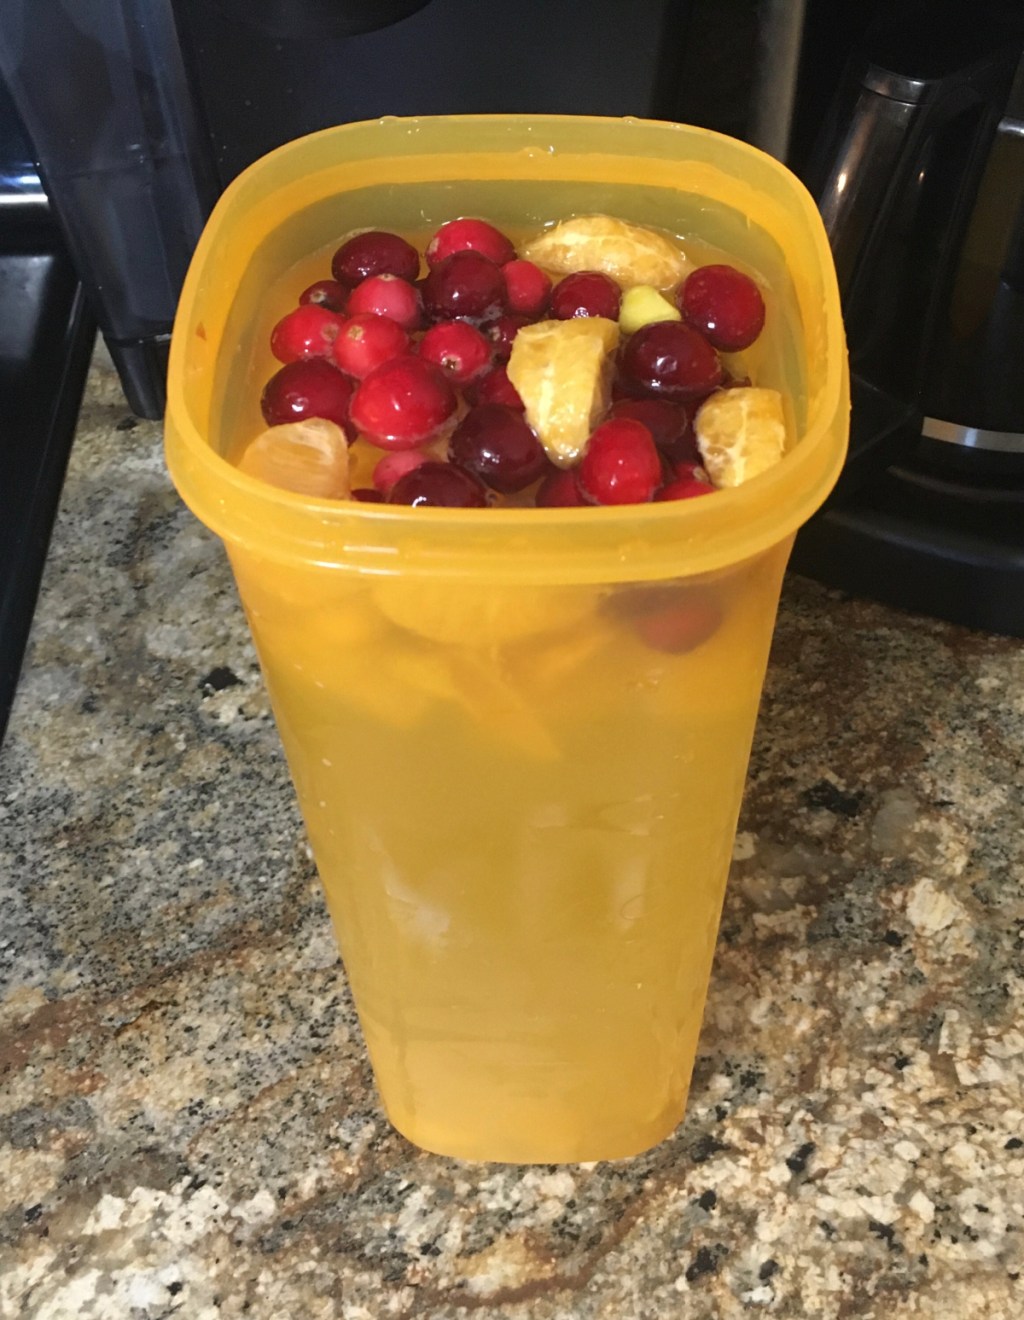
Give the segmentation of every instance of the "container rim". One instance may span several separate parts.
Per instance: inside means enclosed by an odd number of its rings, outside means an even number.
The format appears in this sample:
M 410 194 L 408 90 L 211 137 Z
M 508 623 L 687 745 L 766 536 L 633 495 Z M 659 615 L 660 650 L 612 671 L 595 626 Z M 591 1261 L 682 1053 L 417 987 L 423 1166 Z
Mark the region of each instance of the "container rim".
M 395 573 L 526 582 L 635 580 L 688 576 L 746 560 L 791 537 L 822 503 L 836 482 L 845 460 L 849 390 L 846 349 L 832 255 L 818 209 L 801 182 L 780 163 L 751 145 L 710 130 L 657 120 L 563 115 L 468 115 L 389 118 L 331 127 L 287 143 L 253 163 L 230 184 L 217 202 L 198 243 L 184 283 L 172 336 L 165 422 L 165 458 L 174 483 L 194 514 L 231 547 L 281 562 L 373 574 Z M 779 464 L 752 482 L 716 493 L 716 499 L 570 509 L 468 509 L 410 508 L 308 498 L 261 483 L 228 463 L 203 433 L 190 398 L 199 372 L 212 370 L 220 344 L 209 326 L 207 284 L 223 252 L 224 236 L 246 218 L 269 216 L 277 202 L 279 223 L 299 180 L 323 170 L 325 159 L 356 170 L 368 160 L 384 160 L 407 172 L 401 183 L 414 183 L 417 169 L 457 153 L 494 152 L 521 168 L 523 145 L 542 140 L 556 144 L 538 153 L 537 177 L 559 178 L 558 165 L 582 157 L 679 167 L 695 164 L 745 189 L 771 186 L 786 197 L 787 223 L 796 228 L 786 256 L 793 254 L 797 237 L 818 287 L 821 379 L 808 397 L 805 431 Z M 249 223 L 244 262 L 275 226 L 268 220 L 263 231 Z

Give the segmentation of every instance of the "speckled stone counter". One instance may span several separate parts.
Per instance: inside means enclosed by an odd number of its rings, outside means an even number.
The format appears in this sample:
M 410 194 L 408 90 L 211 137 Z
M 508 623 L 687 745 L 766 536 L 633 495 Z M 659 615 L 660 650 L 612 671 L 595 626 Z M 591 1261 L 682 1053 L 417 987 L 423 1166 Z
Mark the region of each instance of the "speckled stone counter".
M 1024 1313 L 1024 977 L 1024 647 L 835 595 L 794 577 L 785 590 L 687 1120 L 667 1143 L 635 1161 L 558 1168 L 461 1165 L 415 1151 L 383 1121 L 251 648 L 220 548 L 180 505 L 163 470 L 158 425 L 132 421 L 109 369 L 96 365 L 69 475 L 33 637 L 0 769 L 0 1315 L 36 1320 L 219 1320 L 412 1320 L 652 1320 L 665 1317 L 1018 1317 Z

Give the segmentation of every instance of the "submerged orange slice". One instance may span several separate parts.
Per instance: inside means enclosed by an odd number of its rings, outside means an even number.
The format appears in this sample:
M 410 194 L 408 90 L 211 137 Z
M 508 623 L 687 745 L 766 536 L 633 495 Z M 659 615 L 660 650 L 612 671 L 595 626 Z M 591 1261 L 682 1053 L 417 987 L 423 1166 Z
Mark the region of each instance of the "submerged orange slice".
M 782 396 L 775 390 L 756 387 L 738 387 L 720 391 L 710 396 L 697 412 L 694 423 L 696 439 L 708 474 L 716 487 L 736 487 L 766 471 L 779 462 L 785 452 L 787 435 Z
M 284 489 L 309 496 L 343 499 L 350 495 L 348 446 L 341 428 L 329 420 L 318 418 L 309 419 L 270 427 L 248 443 L 236 464 L 241 471 Z
M 520 255 L 549 271 L 563 275 L 583 270 L 599 270 L 617 281 L 624 289 L 636 285 L 650 285 L 657 289 L 667 289 L 679 283 L 694 266 L 676 242 L 657 231 L 605 215 L 591 215 L 568 219 L 543 232 L 525 246 Z
M 508 376 L 524 403 L 526 417 L 553 462 L 562 467 L 572 466 L 581 456 L 592 430 L 609 404 L 610 378 L 614 351 L 618 343 L 619 329 L 615 322 L 600 317 L 584 317 L 563 321 L 544 321 L 522 327 L 515 336 L 507 368 Z

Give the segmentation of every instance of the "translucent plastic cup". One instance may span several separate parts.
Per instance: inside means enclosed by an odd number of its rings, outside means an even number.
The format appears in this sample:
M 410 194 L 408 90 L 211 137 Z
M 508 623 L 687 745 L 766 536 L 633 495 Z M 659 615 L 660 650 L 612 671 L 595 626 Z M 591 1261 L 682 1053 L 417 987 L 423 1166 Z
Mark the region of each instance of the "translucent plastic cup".
M 695 128 L 646 122 L 560 117 L 501 116 L 380 121 L 335 128 L 288 145 L 255 164 L 228 189 L 208 224 L 184 289 L 173 340 L 166 426 L 168 466 L 186 503 L 226 543 L 288 758 L 384 1105 L 394 1126 L 424 1149 L 473 1160 L 551 1162 L 629 1157 L 666 1137 L 683 1116 L 780 585 L 794 533 L 827 496 L 844 462 L 848 407 L 847 367 L 837 291 L 826 237 L 811 199 L 785 168 L 747 145 Z M 423 236 L 454 215 L 482 215 L 514 232 L 589 211 L 607 213 L 710 243 L 757 272 L 770 288 L 768 347 L 756 364 L 757 382 L 785 390 L 796 441 L 776 469 L 740 488 L 689 501 L 603 509 L 441 510 L 311 500 L 257 483 L 224 459 L 239 437 L 257 432 L 269 327 L 346 232 L 370 226 Z M 245 805 L 259 831 L 259 803 Z

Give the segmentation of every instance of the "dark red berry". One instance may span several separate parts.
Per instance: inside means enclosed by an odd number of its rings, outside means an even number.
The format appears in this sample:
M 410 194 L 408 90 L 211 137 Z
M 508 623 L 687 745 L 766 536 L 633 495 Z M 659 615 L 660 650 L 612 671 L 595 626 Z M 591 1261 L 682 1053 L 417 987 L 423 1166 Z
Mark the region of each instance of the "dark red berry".
M 352 498 L 360 502 L 373 503 L 381 503 L 385 502 L 384 496 L 378 490 L 370 488 L 356 488 L 351 491 Z
M 330 356 L 334 342 L 343 324 L 343 318 L 336 313 L 314 304 L 300 306 L 287 314 L 273 328 L 270 339 L 271 351 L 280 362 L 288 363 L 306 358 Z
M 372 371 L 358 384 L 352 397 L 350 412 L 352 424 L 372 443 L 381 448 L 398 450 L 414 448 L 434 437 L 456 410 L 457 402 L 453 389 L 441 371 L 432 364 L 409 353 L 386 362 Z
M 629 620 L 638 636 L 651 648 L 668 653 L 681 654 L 694 649 L 715 634 L 722 621 L 722 609 L 713 595 L 708 591 L 690 587 L 656 586 L 632 591 L 616 601 L 615 612 Z
M 628 387 L 639 387 L 651 394 L 672 400 L 685 401 L 702 397 L 720 385 L 724 377 L 723 367 L 713 348 L 701 334 L 683 322 L 664 321 L 646 324 L 628 338 L 620 354 L 619 369 Z
M 609 413 L 609 418 L 628 417 L 640 422 L 649 429 L 658 448 L 663 455 L 674 463 L 700 463 L 700 456 L 694 432 L 690 410 L 686 406 L 663 399 L 623 399 L 614 403 Z
M 353 288 L 348 298 L 347 311 L 348 315 L 374 314 L 390 318 L 407 331 L 413 331 L 421 327 L 423 316 L 421 298 L 418 288 L 408 281 L 389 273 L 368 277 Z
M 574 470 L 564 470 L 556 468 L 545 477 L 538 488 L 536 495 L 536 507 L 575 507 L 584 505 L 586 502 L 579 488 Z
M 512 243 L 504 234 L 486 221 L 474 218 L 460 218 L 442 224 L 427 245 L 425 256 L 429 266 L 433 267 L 454 253 L 462 251 L 475 251 L 500 266 L 514 258 L 515 251 Z
M 603 423 L 591 434 L 583 457 L 577 468 L 577 479 L 584 497 L 590 502 L 604 505 L 642 503 L 649 501 L 660 484 L 662 476 L 661 460 L 649 430 L 641 423 L 629 418 L 618 418 Z
M 445 258 L 433 267 L 422 283 L 424 306 L 432 320 L 461 318 L 477 324 L 496 319 L 505 309 L 504 278 L 498 265 L 476 251 L 458 251 Z
M 552 287 L 552 280 L 544 271 L 533 263 L 522 259 L 515 259 L 503 265 L 502 272 L 505 278 L 507 304 L 510 312 L 533 318 L 540 317 L 547 309 Z
M 398 450 L 387 453 L 377 462 L 372 475 L 373 484 L 376 490 L 387 496 L 397 481 L 403 476 L 417 467 L 430 460 L 429 455 L 420 450 Z
M 390 274 L 414 282 L 419 272 L 419 254 L 413 246 L 398 235 L 383 231 L 369 231 L 353 236 L 338 248 L 332 260 L 332 272 L 334 279 L 346 286 L 354 286 L 367 277 L 383 274 Z
M 483 404 L 470 409 L 456 427 L 449 440 L 449 453 L 452 461 L 479 477 L 489 488 L 504 494 L 511 494 L 523 490 L 541 477 L 547 469 L 548 461 L 544 448 L 520 412 L 500 404 Z
M 300 305 L 311 304 L 321 306 L 332 312 L 343 312 L 348 294 L 348 287 L 335 280 L 319 280 L 308 286 L 299 296 Z
M 272 376 L 265 386 L 261 400 L 262 415 L 269 426 L 318 417 L 333 421 L 344 429 L 349 440 L 354 439 L 355 433 L 350 422 L 350 404 L 354 386 L 338 369 L 322 358 L 312 358 L 288 363 Z
M 496 403 L 503 404 L 520 412 L 525 411 L 525 406 L 517 391 L 509 379 L 505 366 L 499 365 L 471 383 L 464 392 L 469 402 L 473 404 Z
M 523 315 L 507 313 L 484 326 L 484 331 L 492 346 L 495 361 L 500 364 L 507 363 L 511 354 L 513 340 L 521 327 L 530 323 L 530 319 Z
M 686 322 L 703 335 L 712 346 L 722 351 L 735 352 L 749 347 L 758 337 L 764 325 L 765 307 L 760 290 L 752 279 L 729 265 L 717 264 L 701 267 L 691 273 L 677 291 L 676 302 Z
M 348 320 L 333 345 L 334 361 L 339 368 L 357 379 L 362 379 L 382 364 L 409 351 L 409 336 L 397 322 L 387 317 L 373 314 L 360 314 Z
M 399 478 L 388 495 L 388 503 L 418 506 L 467 507 L 485 507 L 487 503 L 486 489 L 475 476 L 452 464 L 430 460 Z
M 429 328 L 420 339 L 417 350 L 420 355 L 440 368 L 456 385 L 463 385 L 481 376 L 492 365 L 492 346 L 481 330 L 465 321 L 438 322 Z
M 582 271 L 568 275 L 555 286 L 550 296 L 550 312 L 555 319 L 566 320 L 578 317 L 602 317 L 612 320 L 618 319 L 621 301 L 621 291 L 618 284 L 605 273 L 593 271 Z

